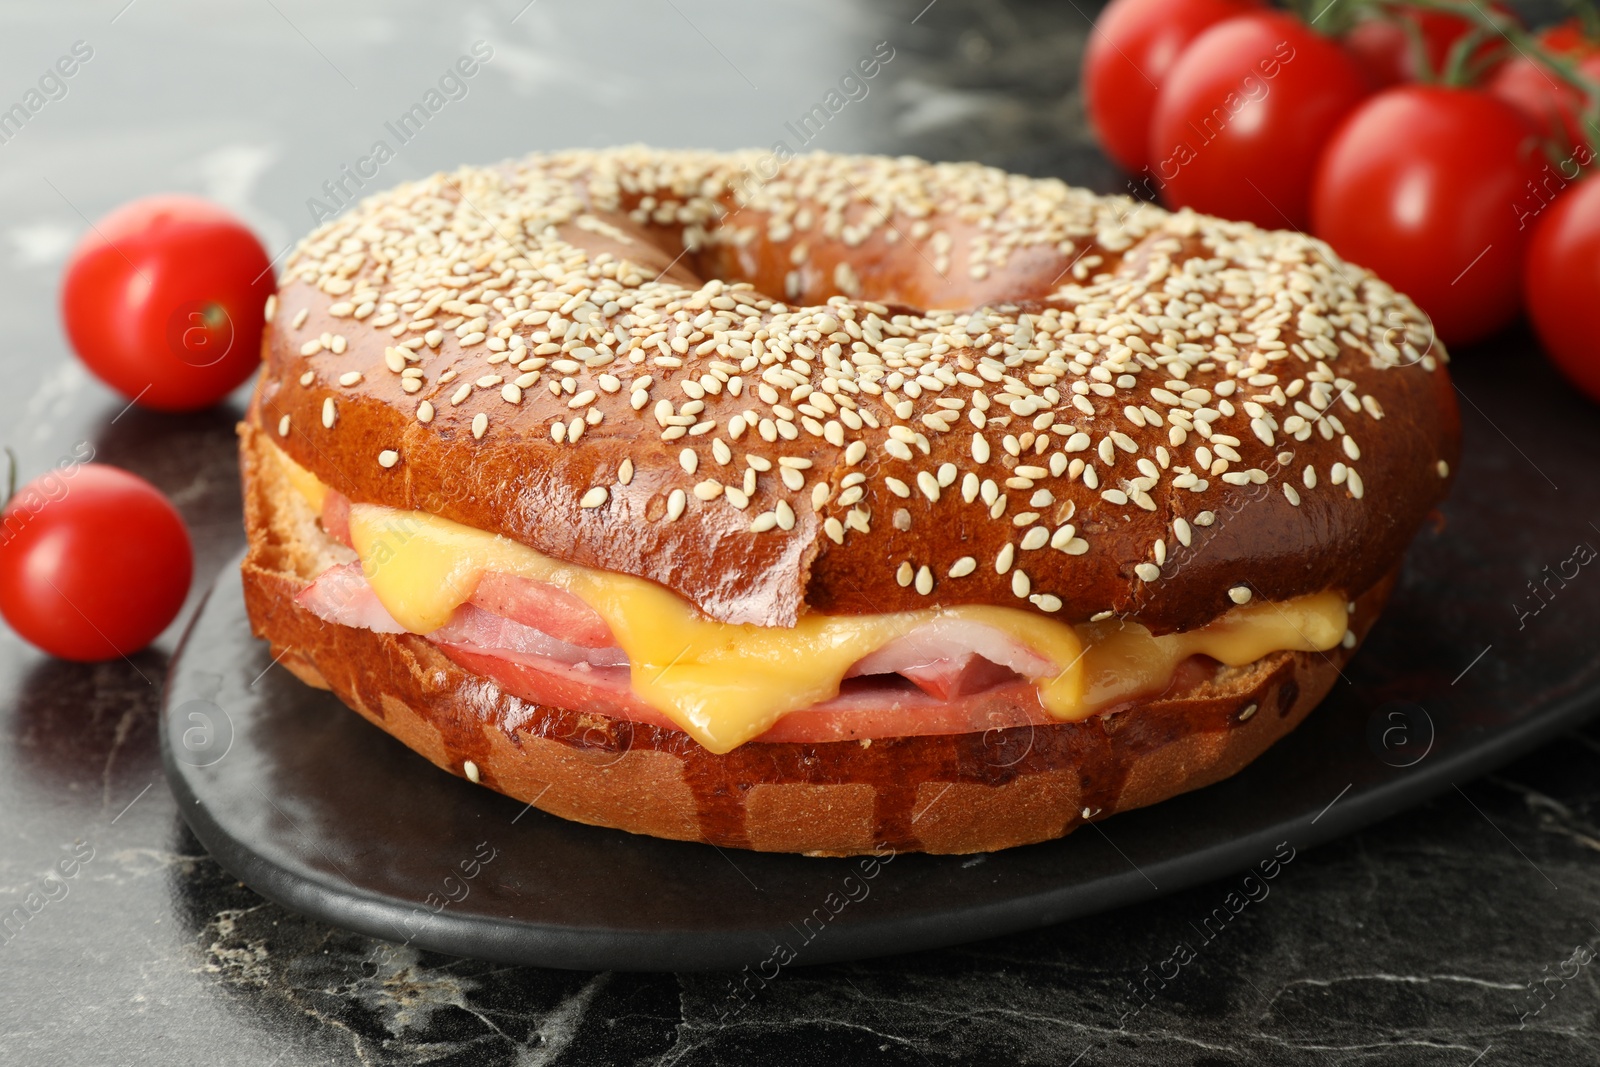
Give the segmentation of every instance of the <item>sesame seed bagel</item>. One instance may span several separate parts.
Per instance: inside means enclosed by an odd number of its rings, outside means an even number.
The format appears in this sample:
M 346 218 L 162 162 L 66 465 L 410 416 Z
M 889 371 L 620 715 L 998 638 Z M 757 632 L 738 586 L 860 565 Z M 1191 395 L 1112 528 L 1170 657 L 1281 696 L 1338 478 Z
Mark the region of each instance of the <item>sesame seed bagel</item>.
M 974 165 L 826 155 L 793 157 L 772 172 L 769 155 L 625 149 L 547 155 L 435 177 L 372 197 L 310 234 L 292 254 L 269 312 L 263 372 L 241 433 L 250 550 L 243 573 L 252 624 L 299 677 L 323 687 L 440 766 L 577 821 L 729 846 L 841 855 L 877 848 L 968 853 L 1044 839 L 1231 775 L 1292 728 L 1324 694 L 1383 606 L 1408 540 L 1449 488 L 1460 432 L 1444 352 L 1414 304 L 1314 239 L 1108 197 Z M 1195 658 L 1166 685 L 1072 723 L 805 743 L 753 740 L 713 753 L 680 729 L 519 697 L 421 636 L 331 624 L 296 599 L 349 551 L 328 536 L 280 456 L 350 502 L 420 512 L 501 536 L 564 564 L 657 582 L 713 621 L 785 628 L 814 615 L 878 615 L 971 605 L 1004 607 L 1073 626 L 1120 619 L 1161 635 L 1198 630 L 1242 605 L 1337 593 L 1350 606 L 1345 640 L 1324 652 L 1275 651 L 1240 667 Z
M 803 611 L 862 613 L 1001 603 L 1075 622 L 1114 614 L 1162 633 L 1204 625 L 1247 593 L 1277 601 L 1324 590 L 1363 591 L 1394 565 L 1423 517 L 1445 494 L 1458 449 L 1458 418 L 1441 348 L 1413 303 L 1313 238 L 1176 212 L 973 165 L 825 155 L 796 157 L 763 184 L 761 155 L 628 149 L 552 155 L 438 176 L 372 197 L 307 237 L 289 259 L 265 344 L 265 367 L 251 415 L 290 457 L 352 500 L 435 513 L 573 563 L 656 580 L 720 621 L 790 626 Z

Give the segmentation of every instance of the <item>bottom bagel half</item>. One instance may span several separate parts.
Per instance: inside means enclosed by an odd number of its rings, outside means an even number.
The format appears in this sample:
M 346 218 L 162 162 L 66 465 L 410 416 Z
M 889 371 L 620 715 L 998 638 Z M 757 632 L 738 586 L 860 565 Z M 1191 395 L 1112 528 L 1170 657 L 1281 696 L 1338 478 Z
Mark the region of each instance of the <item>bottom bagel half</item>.
M 1356 598 L 1349 623 L 1357 643 L 1325 652 L 1276 652 L 1245 666 L 1181 672 L 1168 690 L 1080 721 L 951 734 L 809 743 L 751 741 L 719 756 L 680 731 L 574 709 L 530 704 L 458 665 L 424 638 L 330 624 L 294 601 L 327 564 L 328 544 L 312 512 L 279 477 L 252 427 L 245 426 L 242 450 L 249 549 L 243 567 L 244 596 L 254 631 L 289 670 L 308 685 L 330 690 L 351 708 L 439 767 L 569 820 L 660 837 L 757 850 L 838 856 L 891 850 L 970 854 L 1057 838 L 1090 821 L 1151 804 L 1232 776 L 1296 726 L 1326 694 L 1383 607 L 1394 581 L 1393 573 Z

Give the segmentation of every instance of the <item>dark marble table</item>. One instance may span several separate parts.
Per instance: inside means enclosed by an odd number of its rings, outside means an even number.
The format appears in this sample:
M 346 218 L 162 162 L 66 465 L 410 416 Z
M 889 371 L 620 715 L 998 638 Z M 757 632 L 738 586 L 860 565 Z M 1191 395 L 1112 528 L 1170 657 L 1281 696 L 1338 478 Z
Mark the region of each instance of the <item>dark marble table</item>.
M 160 687 L 177 631 L 133 659 L 89 667 L 50 662 L 0 627 L 0 917 L 37 892 L 51 899 L 0 937 L 0 1064 L 251 1064 L 846 1063 L 1579 1065 L 1600 1062 L 1600 968 L 1579 964 L 1600 940 L 1600 727 L 1563 737 L 1496 774 L 1337 843 L 1306 852 L 1147 1004 L 1129 992 L 1233 887 L 1226 881 L 1058 927 L 940 952 L 789 971 L 728 1023 L 729 975 L 590 974 L 503 967 L 401 949 L 305 920 L 252 894 L 209 860 L 186 828 L 160 775 L 155 722 Z M 172 495 L 196 533 L 202 587 L 242 542 L 231 430 L 239 406 L 177 419 L 126 409 L 70 358 L 53 311 L 59 267 L 85 222 L 132 195 L 180 188 L 211 196 L 244 215 L 276 253 L 311 225 L 315 199 L 476 41 L 489 42 L 494 57 L 382 170 L 381 183 L 539 148 L 634 141 L 718 147 L 772 144 L 880 40 L 896 50 L 884 72 L 813 139 L 813 147 L 973 159 L 1113 191 L 1120 181 L 1088 142 L 1074 79 L 1093 4 L 911 0 L 892 4 L 494 1 L 464 5 L 266 0 L 223 7 L 198 0 L 109 0 L 92 5 L 15 5 L 0 13 L 0 102 L 7 106 L 79 39 L 94 55 L 0 152 L 0 307 L 12 333 L 0 354 L 0 435 L 35 472 L 87 439 L 103 460 L 141 472 Z M 1523 335 L 1502 343 L 1511 359 L 1538 359 Z M 45 880 L 61 859 L 75 860 L 72 879 Z

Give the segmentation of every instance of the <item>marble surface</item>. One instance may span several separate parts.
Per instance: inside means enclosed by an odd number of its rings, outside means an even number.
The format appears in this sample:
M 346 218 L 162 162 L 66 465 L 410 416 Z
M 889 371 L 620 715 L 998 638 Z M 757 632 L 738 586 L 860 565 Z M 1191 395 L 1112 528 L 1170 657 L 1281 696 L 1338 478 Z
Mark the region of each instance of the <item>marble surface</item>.
M 403 949 L 307 921 L 252 894 L 214 864 L 189 834 L 160 775 L 155 729 L 159 686 L 177 632 L 130 660 L 89 667 L 47 661 L 0 627 L 0 928 L 0 980 L 0 1064 L 376 1064 L 845 1063 L 1578 1065 L 1600 1060 L 1600 726 L 1564 737 L 1493 775 L 1334 844 L 1296 854 L 1261 897 L 1224 925 L 1204 921 L 1236 889 L 1235 878 L 1051 929 L 920 955 L 788 971 L 750 997 L 731 975 L 592 974 L 494 966 Z M 275 252 L 312 224 L 307 201 L 476 40 L 496 49 L 481 75 L 384 169 L 387 181 L 536 148 L 631 141 L 723 147 L 770 143 L 879 40 L 897 49 L 883 75 L 816 138 L 816 147 L 973 159 L 1115 191 L 1120 179 L 1092 150 L 1074 87 L 1091 3 L 720 4 L 675 0 L 643 6 L 515 0 L 461 5 L 269 2 L 224 8 L 191 0 L 115 0 L 97 5 L 19 5 L 0 10 L 0 97 L 9 102 L 77 39 L 91 43 L 95 56 L 0 154 L 0 301 L 10 340 L 0 352 L 0 434 L 35 471 L 88 440 L 102 459 L 138 471 L 171 493 L 195 531 L 202 582 L 240 545 L 231 409 L 175 419 L 128 410 L 71 361 L 52 310 L 60 264 L 87 221 L 131 195 L 178 188 L 217 198 L 246 216 Z M 1524 335 L 1500 343 L 1512 358 L 1537 358 Z

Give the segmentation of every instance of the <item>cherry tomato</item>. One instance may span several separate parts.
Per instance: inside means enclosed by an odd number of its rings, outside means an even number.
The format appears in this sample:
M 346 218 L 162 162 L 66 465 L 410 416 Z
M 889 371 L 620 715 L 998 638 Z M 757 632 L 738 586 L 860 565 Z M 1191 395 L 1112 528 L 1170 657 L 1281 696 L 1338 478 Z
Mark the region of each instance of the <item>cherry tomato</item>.
M 248 378 L 258 364 L 266 299 L 276 287 L 268 256 L 253 233 L 224 209 L 194 196 L 168 195 L 135 200 L 104 217 L 83 237 L 68 263 L 60 302 L 67 332 L 77 353 L 97 376 L 126 397 L 158 411 L 189 411 L 211 406 Z
M 1469 16 L 1457 16 L 1447 12 L 1403 5 L 1362 19 L 1344 35 L 1344 45 L 1357 60 L 1374 89 L 1403 83 L 1423 80 L 1442 71 L 1456 42 L 1477 25 L 1470 17 L 1473 0 L 1461 0 L 1460 6 Z M 1474 51 L 1474 61 L 1486 61 L 1504 46 L 1502 41 L 1488 40 Z M 1420 67 L 1412 36 L 1414 31 L 1422 41 L 1426 68 Z M 1515 16 L 1504 4 L 1494 3 L 1486 6 L 1503 15 Z
M 1328 241 L 1341 256 L 1368 268 L 1413 299 L 1431 318 L 1438 336 L 1448 343 L 1467 343 L 1496 331 L 1516 316 L 1520 299 L 1519 277 L 1528 233 L 1525 217 L 1539 206 L 1528 189 L 1545 171 L 1531 123 L 1511 106 L 1481 91 L 1413 84 L 1380 92 L 1351 116 L 1330 141 L 1319 165 L 1312 202 L 1312 232 Z
M 1532 228 L 1524 279 L 1524 294 L 1530 319 L 1552 360 L 1565 375 L 1593 399 L 1600 402 L 1600 179 L 1590 177 L 1580 182 L 1552 204 Z
M 1149 127 L 1158 89 L 1185 47 L 1206 28 L 1233 16 L 1262 8 L 1264 0 L 1112 0 L 1097 18 L 1089 36 L 1083 62 L 1082 87 L 1088 117 L 1106 153 L 1125 170 L 1137 173 L 1149 163 Z
M 1191 44 L 1174 67 L 1158 96 L 1151 132 L 1152 181 L 1164 202 L 1271 228 L 1305 227 L 1310 186 L 1318 153 L 1329 134 L 1368 91 L 1353 58 L 1289 14 L 1264 12 L 1235 17 L 1206 31 Z
M 172 622 L 185 600 L 193 576 L 191 541 L 179 513 L 159 490 L 134 474 L 101 464 L 68 462 L 28 484 L 0 511 L 0 612 L 21 637 L 52 655 L 85 663 L 113 658 L 143 649 Z
M 1569 149 L 1592 146 L 1594 137 L 1583 128 L 1584 94 L 1580 89 L 1526 55 L 1517 55 L 1503 64 L 1486 85 L 1488 91 L 1512 105 L 1532 119 L 1543 135 Z M 1585 38 L 1578 24 L 1574 21 L 1549 29 L 1539 34 L 1539 41 L 1546 49 L 1572 62 L 1581 73 L 1600 82 L 1600 45 Z

